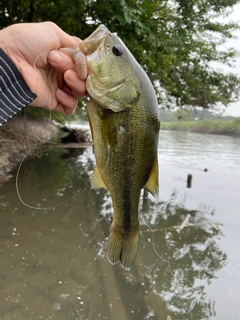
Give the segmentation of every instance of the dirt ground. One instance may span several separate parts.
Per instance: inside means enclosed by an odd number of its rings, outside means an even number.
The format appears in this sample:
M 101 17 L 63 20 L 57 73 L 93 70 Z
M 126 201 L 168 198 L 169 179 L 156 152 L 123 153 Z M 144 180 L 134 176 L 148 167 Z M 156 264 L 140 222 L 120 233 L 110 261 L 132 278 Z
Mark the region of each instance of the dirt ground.
M 25 116 L 16 116 L 9 121 L 0 128 L 0 184 L 8 180 L 11 176 L 11 172 L 20 162 L 27 152 L 29 152 L 29 154 L 37 148 L 42 144 L 49 140 L 58 130 L 58 128 L 47 120 L 37 119 L 30 118 Z M 31 149 L 31 152 L 28 151 Z

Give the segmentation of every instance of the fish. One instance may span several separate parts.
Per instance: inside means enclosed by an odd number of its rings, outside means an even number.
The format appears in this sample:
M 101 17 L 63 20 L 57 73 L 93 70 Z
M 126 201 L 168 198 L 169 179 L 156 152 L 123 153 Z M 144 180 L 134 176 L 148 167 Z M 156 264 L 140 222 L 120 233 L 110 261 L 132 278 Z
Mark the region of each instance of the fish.
M 81 64 L 83 60 L 87 63 L 84 75 L 79 72 L 79 77 L 83 79 L 87 73 L 86 86 L 88 97 L 86 105 L 90 127 L 94 144 L 94 149 L 96 164 L 92 177 L 92 186 L 97 189 L 106 188 L 110 193 L 114 212 L 108 240 L 107 257 L 111 264 L 120 263 L 126 270 L 130 269 L 136 257 L 139 245 L 140 228 L 139 219 L 139 206 L 141 191 L 144 187 L 157 199 L 159 190 L 158 142 L 159 138 L 160 122 L 158 102 L 152 83 L 146 73 L 136 60 L 124 43 L 116 33 L 111 33 L 105 25 L 100 25 L 91 35 L 80 43 L 76 49 L 65 52 L 75 60 L 77 64 Z

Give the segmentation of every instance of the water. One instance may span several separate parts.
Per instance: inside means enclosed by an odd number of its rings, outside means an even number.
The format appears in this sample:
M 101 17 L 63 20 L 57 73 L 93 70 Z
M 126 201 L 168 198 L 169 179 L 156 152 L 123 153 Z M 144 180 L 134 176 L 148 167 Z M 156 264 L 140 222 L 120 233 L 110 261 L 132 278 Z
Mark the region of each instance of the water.
M 56 149 L 47 150 L 34 159 L 27 160 L 21 168 L 19 178 L 19 189 L 22 200 L 35 209 L 24 206 L 17 197 L 14 178 L 0 189 L 0 320 L 53 319 L 61 320 L 92 319 L 117 319 L 201 320 L 205 319 L 232 320 L 240 319 L 239 297 L 240 293 L 240 221 L 239 217 L 240 199 L 240 138 L 189 133 L 169 132 L 161 132 L 159 148 L 160 176 L 160 191 L 159 202 L 153 199 L 141 200 L 141 236 L 138 256 L 130 272 L 124 270 L 118 265 L 112 266 L 106 259 L 107 238 L 112 217 L 111 199 L 105 190 L 95 190 L 90 187 L 90 179 L 88 173 L 94 166 L 94 158 L 91 148 L 74 150 Z M 192 174 L 192 187 L 187 189 L 187 174 Z M 189 225 L 178 230 L 187 217 Z

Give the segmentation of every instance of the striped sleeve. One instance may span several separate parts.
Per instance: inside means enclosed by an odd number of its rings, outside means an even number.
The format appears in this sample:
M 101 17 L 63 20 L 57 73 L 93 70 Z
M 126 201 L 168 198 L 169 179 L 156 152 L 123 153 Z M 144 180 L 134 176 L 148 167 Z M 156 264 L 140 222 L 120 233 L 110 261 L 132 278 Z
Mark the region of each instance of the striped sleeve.
M 28 104 L 34 100 L 37 96 L 36 94 L 32 93 L 26 84 L 16 66 L 12 61 L 2 49 L 0 49 L 0 126 L 2 125 L 15 115 L 21 110 Z

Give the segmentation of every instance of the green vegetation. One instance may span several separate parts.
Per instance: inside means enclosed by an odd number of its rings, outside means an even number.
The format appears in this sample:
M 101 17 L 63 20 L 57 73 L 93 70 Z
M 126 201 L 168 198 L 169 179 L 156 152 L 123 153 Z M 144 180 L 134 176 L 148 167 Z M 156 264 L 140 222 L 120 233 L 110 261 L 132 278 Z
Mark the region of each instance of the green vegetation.
M 225 17 L 233 10 L 233 6 L 240 0 L 211 0 L 207 1 L 197 0 L 175 0 L 171 1 L 163 0 L 158 1 L 140 0 L 105 1 L 99 0 L 90 0 L 86 1 L 76 0 L 53 0 L 49 2 L 44 0 L 1 0 L 0 5 L 0 29 L 14 23 L 50 20 L 56 23 L 67 32 L 84 39 L 101 23 L 105 24 L 112 32 L 117 32 L 133 54 L 146 71 L 154 84 L 161 105 L 194 106 L 199 106 L 203 108 L 209 108 L 220 102 L 225 105 L 238 99 L 240 90 L 240 79 L 236 74 L 223 72 L 212 67 L 212 62 L 218 62 L 232 67 L 238 51 L 223 45 L 233 37 L 233 32 L 239 28 L 239 24 L 226 21 Z M 219 18 L 223 18 L 220 22 Z
M 170 110 L 172 109 L 161 108 L 160 111 L 160 115 L 161 121 L 166 122 L 170 122 L 189 121 L 193 121 L 205 119 L 216 119 L 225 121 L 226 120 L 233 120 L 234 118 L 235 117 L 229 116 L 224 116 L 222 115 L 223 109 L 220 113 L 220 111 L 209 110 L 197 108 L 181 108 L 175 111 Z
M 195 121 L 189 121 L 167 122 L 161 122 L 161 130 L 171 130 L 182 131 L 195 132 L 206 133 L 223 134 L 236 135 L 240 135 L 240 118 L 236 118 L 233 120 L 228 120 L 210 119 L 206 119 Z

